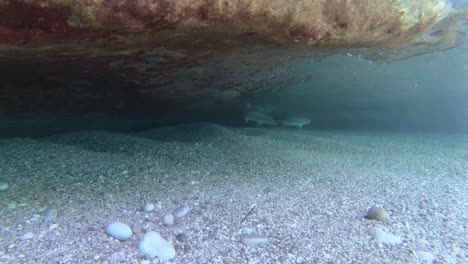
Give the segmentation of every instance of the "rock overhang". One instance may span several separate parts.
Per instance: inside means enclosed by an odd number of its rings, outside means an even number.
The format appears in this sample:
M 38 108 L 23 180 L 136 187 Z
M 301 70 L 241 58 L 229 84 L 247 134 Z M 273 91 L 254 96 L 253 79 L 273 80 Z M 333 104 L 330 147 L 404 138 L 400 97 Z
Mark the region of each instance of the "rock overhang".
M 446 0 L 271 0 L 242 0 L 236 1 L 206 0 L 0 0 L 0 66 L 5 75 L 2 81 L 10 87 L 20 86 L 35 89 L 32 93 L 50 94 L 50 101 L 73 94 L 87 102 L 114 97 L 119 102 L 126 97 L 147 100 L 149 105 L 153 99 L 180 100 L 211 98 L 216 101 L 228 101 L 258 93 L 282 88 L 314 77 L 312 73 L 292 70 L 291 65 L 300 60 L 317 60 L 329 55 L 351 50 L 374 60 L 393 61 L 419 54 L 452 48 L 462 40 L 464 34 L 462 27 L 468 19 L 466 12 L 454 10 Z M 11 93 L 21 96 L 22 89 L 3 89 L 4 98 Z M 114 107 L 123 107 L 121 103 L 115 103 L 112 99 Z

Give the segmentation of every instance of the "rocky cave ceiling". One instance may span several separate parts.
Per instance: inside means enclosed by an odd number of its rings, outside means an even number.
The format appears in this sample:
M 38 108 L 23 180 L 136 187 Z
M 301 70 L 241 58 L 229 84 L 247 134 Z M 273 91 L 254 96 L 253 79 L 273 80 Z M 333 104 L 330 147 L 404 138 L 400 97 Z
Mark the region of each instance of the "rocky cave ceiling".
M 439 0 L 213 0 L 0 0 L 0 109 L 5 112 L 45 110 L 84 111 L 99 107 L 119 109 L 153 104 L 157 101 L 225 102 L 287 87 L 314 77 L 314 73 L 291 68 L 294 63 L 316 61 L 330 55 L 346 52 L 361 56 L 371 61 L 390 62 L 421 54 L 453 48 L 464 39 L 464 26 L 468 20 L 468 12 L 453 9 L 449 1 Z

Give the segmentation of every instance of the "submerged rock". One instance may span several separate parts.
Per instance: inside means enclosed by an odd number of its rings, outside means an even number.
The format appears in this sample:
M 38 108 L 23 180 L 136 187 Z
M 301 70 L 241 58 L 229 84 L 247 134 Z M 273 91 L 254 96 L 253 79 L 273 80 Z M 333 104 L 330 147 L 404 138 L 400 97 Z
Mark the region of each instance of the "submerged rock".
M 389 213 L 384 209 L 379 207 L 374 206 L 370 208 L 366 214 L 366 218 L 368 219 L 380 221 L 387 224 L 391 224 L 392 220 Z
M 154 231 L 148 231 L 143 237 L 143 238 L 139 244 L 139 248 L 146 257 L 151 259 L 152 258 L 157 257 L 162 260 L 170 260 L 174 258 L 176 254 L 175 249 L 172 244 L 168 242 L 157 233 Z
M 373 228 L 369 228 L 368 233 L 372 236 L 374 240 L 380 244 L 398 244 L 402 243 L 402 239 L 394 234 L 388 233 L 376 227 L 371 227 Z
M 132 233 L 132 229 L 126 224 L 122 222 L 118 221 L 117 221 L 107 225 L 106 230 L 107 234 L 112 237 L 119 240 L 127 240 L 131 237 Z
M 467 12 L 454 10 L 447 0 L 390 0 L 368 1 L 277 0 L 273 1 L 257 0 L 222 1 L 195 0 L 191 1 L 147 0 L 133 1 L 103 1 L 51 0 L 33 1 L 0 0 L 0 69 L 6 89 L 0 89 L 1 98 L 32 98 L 34 102 L 6 104 L 4 111 L 41 110 L 91 111 L 101 109 L 122 111 L 137 104 L 139 108 L 154 109 L 156 101 L 188 99 L 199 102 L 201 97 L 212 103 L 228 101 L 297 84 L 315 76 L 306 69 L 300 70 L 292 66 L 294 62 L 317 60 L 349 49 L 370 59 L 382 61 L 391 61 L 419 54 L 447 49 L 458 45 L 462 38 L 463 25 L 468 19 Z M 75 104 L 69 104 L 67 96 L 73 95 Z
M 175 218 L 180 219 L 184 218 L 191 210 L 191 208 L 189 206 L 185 205 L 181 205 L 172 211 L 172 214 Z
M 243 244 L 253 246 L 259 245 L 266 244 L 269 242 L 269 238 L 267 236 L 256 234 L 244 234 L 246 235 L 242 235 L 241 238 L 240 242 Z
M 0 182 L 0 191 L 2 191 L 6 190 L 9 186 L 9 184 L 5 182 Z

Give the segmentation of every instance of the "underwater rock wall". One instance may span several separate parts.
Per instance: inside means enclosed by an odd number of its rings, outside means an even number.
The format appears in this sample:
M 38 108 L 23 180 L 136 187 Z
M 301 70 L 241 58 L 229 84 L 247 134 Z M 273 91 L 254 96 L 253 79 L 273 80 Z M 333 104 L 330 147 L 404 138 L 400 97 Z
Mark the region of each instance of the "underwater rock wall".
M 237 1 L 199 0 L 172 1 L 168 0 L 0 0 L 0 71 L 4 74 L 0 84 L 0 102 L 3 112 L 52 111 L 80 112 L 106 109 L 120 111 L 131 109 L 150 111 L 161 106 L 160 101 L 176 101 L 183 106 L 189 102 L 210 105 L 238 100 L 256 94 L 281 89 L 313 78 L 313 72 L 293 70 L 294 63 L 319 59 L 334 54 L 351 50 L 373 60 L 392 61 L 423 53 L 451 48 L 459 44 L 463 34 L 461 29 L 467 18 L 466 13 L 452 9 L 451 4 L 444 0 L 364 0 L 356 1 L 328 0 L 241 0 Z

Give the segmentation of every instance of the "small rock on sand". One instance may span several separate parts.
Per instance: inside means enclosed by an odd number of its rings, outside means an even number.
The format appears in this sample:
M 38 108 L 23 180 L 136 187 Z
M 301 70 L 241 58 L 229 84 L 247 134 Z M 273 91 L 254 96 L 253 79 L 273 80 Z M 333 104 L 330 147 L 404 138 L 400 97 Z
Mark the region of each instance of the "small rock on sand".
M 34 237 L 34 233 L 32 232 L 29 232 L 25 233 L 22 237 L 21 235 L 21 240 L 25 240 L 32 239 Z
M 366 218 L 368 219 L 380 221 L 386 224 L 391 224 L 392 221 L 389 213 L 384 209 L 379 207 L 374 206 L 370 208 L 366 214 Z
M 144 212 L 148 213 L 154 210 L 155 209 L 155 205 L 153 203 L 149 203 L 145 205 L 143 209 L 144 211 Z
M 139 244 L 139 248 L 147 258 L 152 258 L 157 257 L 161 260 L 170 260 L 174 258 L 176 253 L 173 245 L 168 242 L 163 238 L 155 231 L 150 231 L 145 233 L 140 243 Z
M 107 234 L 119 240 L 127 240 L 131 237 L 132 233 L 131 227 L 122 222 L 118 221 L 117 221 L 107 225 L 106 230 Z
M 167 214 L 162 217 L 162 221 L 163 225 L 169 226 L 173 224 L 174 222 L 174 217 L 171 213 Z
M 436 259 L 434 254 L 430 252 L 422 250 L 418 250 L 415 252 L 418 257 L 425 263 L 430 264 L 434 263 L 435 259 Z
M 189 206 L 185 205 L 181 205 L 172 211 L 172 214 L 175 218 L 180 219 L 184 217 L 190 212 L 191 208 Z
M 49 208 L 46 212 L 44 219 L 44 221 L 49 222 L 49 221 L 53 221 L 57 218 L 58 214 L 58 210 L 55 208 Z
M 0 182 L 0 191 L 2 191 L 6 190 L 9 186 L 9 184 L 5 182 Z
M 269 242 L 269 238 L 263 235 L 255 234 L 247 234 L 241 236 L 241 243 L 246 244 L 244 245 L 249 245 L 253 246 L 258 245 L 265 244 Z
M 372 236 L 374 240 L 380 244 L 400 244 L 402 241 L 403 240 L 399 237 L 390 233 L 388 233 L 376 227 L 371 227 L 370 229 L 369 227 L 368 233 Z

